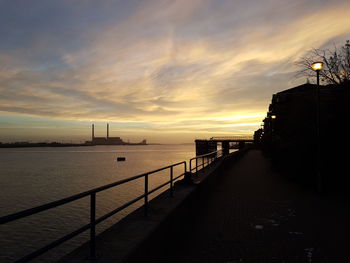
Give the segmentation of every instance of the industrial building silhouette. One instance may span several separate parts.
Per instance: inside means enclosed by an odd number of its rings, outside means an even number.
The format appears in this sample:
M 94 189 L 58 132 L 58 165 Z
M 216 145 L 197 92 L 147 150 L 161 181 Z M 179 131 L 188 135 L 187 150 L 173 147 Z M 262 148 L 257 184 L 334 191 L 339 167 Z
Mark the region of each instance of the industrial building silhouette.
M 87 141 L 86 143 L 88 144 L 95 145 L 145 145 L 147 144 L 146 139 L 139 143 L 133 143 L 125 142 L 119 137 L 110 137 L 109 134 L 109 123 L 107 123 L 107 132 L 106 137 L 95 137 L 95 128 L 93 123 L 92 126 L 92 134 L 91 141 Z

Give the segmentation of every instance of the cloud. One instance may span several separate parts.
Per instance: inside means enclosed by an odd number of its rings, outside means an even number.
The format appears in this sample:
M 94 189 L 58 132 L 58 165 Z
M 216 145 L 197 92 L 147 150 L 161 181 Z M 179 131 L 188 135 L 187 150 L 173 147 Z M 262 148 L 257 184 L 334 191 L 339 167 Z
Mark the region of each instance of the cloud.
M 348 1 L 286 1 L 268 0 L 257 3 L 253 1 L 221 1 L 199 0 L 190 1 L 150 0 L 146 1 L 103 1 L 97 5 L 90 2 L 71 3 L 67 1 L 58 1 L 53 4 L 33 5 L 25 11 L 9 4 L 2 9 L 0 33 L 5 39 L 0 46 L 0 111 L 4 113 L 50 118 L 58 120 L 74 120 L 83 121 L 96 120 L 113 122 L 117 124 L 138 123 L 155 132 L 162 132 L 223 133 L 250 133 L 259 127 L 273 93 L 296 85 L 305 80 L 294 80 L 295 61 L 311 48 L 330 45 L 332 39 L 341 40 L 349 31 L 350 18 L 347 13 L 350 7 Z M 128 127 L 124 130 L 137 132 L 135 127 Z M 12 28 L 11 33 L 6 27 Z

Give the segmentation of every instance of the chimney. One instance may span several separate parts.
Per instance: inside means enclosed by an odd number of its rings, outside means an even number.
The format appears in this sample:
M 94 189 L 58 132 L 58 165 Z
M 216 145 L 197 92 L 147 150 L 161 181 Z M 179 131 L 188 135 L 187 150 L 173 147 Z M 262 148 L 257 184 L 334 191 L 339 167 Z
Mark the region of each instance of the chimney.
M 92 142 L 94 139 L 94 124 L 92 124 Z
M 107 122 L 107 140 L 109 137 L 109 124 Z

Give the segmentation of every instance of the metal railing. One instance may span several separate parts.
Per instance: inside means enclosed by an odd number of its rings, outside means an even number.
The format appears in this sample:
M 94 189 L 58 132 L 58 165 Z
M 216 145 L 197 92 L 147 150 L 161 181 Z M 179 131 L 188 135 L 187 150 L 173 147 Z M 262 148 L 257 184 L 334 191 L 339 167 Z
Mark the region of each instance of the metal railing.
M 210 140 L 225 141 L 225 140 L 232 141 L 251 141 L 253 140 L 253 136 L 251 135 L 244 135 L 240 136 L 225 136 L 215 137 L 211 137 Z
M 200 155 L 190 159 L 189 164 L 189 172 L 191 172 L 195 170 L 196 174 L 198 171 L 198 169 L 201 165 L 203 169 L 204 168 L 206 164 L 207 165 L 211 163 L 215 160 L 223 155 L 223 151 L 222 150 L 218 150 L 218 151 L 211 152 L 206 154 Z M 192 167 L 192 161 L 195 161 L 195 167 Z M 202 160 L 201 161 L 199 164 L 198 160 Z
M 148 214 L 149 202 L 148 198 L 150 194 L 169 184 L 170 197 L 174 195 L 174 182 L 186 174 L 187 170 L 186 161 L 183 161 L 148 172 L 128 178 L 109 184 L 99 187 L 65 198 L 42 205 L 5 216 L 0 217 L 0 225 L 2 225 L 26 217 L 81 199 L 90 195 L 90 223 L 87 224 L 64 236 L 37 250 L 19 259 L 15 262 L 27 262 L 37 257 L 80 234 L 90 229 L 90 257 L 95 259 L 96 243 L 95 239 L 96 235 L 96 225 L 133 204 L 140 200 L 144 199 L 144 213 L 146 217 Z M 105 190 L 106 190 L 143 177 L 144 179 L 144 193 L 141 195 L 100 217 L 96 219 L 96 194 Z M 199 166 L 205 167 L 205 165 L 209 164 L 222 155 L 218 154 L 221 151 L 216 151 L 190 159 L 190 173 L 194 170 L 198 171 Z M 169 174 L 170 180 L 161 184 L 153 189 L 149 190 L 149 175 L 162 171 L 169 169 Z M 184 172 L 174 178 L 174 167 L 179 166 L 184 165 Z M 196 166 L 192 169 L 192 161 L 196 159 Z M 202 158 L 202 163 L 198 165 L 198 158 Z

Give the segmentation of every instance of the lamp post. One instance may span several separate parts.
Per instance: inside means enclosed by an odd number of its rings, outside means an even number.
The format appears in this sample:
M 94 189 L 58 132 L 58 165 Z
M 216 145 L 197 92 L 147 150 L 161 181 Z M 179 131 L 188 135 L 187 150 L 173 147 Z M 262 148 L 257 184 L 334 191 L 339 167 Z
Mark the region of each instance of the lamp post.
M 320 72 L 323 68 L 324 63 L 319 61 L 320 62 L 315 62 L 311 64 L 312 69 L 315 71 L 316 71 L 317 75 L 317 84 L 319 87 L 319 78 Z
M 271 128 L 271 135 L 273 135 L 274 131 L 274 127 L 275 129 L 274 124 L 274 120 L 276 119 L 276 115 L 271 115 L 270 118 L 271 118 L 270 122 Z
M 319 80 L 320 72 L 323 68 L 324 63 L 319 61 L 311 64 L 311 68 L 315 71 L 316 71 L 317 77 L 317 111 L 316 122 L 317 142 L 317 186 L 319 191 L 321 192 L 322 190 L 322 181 L 320 165 L 321 165 L 321 144 L 320 146 L 321 140 L 320 117 L 320 87 Z
M 276 120 L 276 115 L 273 114 L 269 116 L 269 124 L 270 142 L 272 147 L 274 147 L 274 142 L 275 142 L 274 138 L 275 134 L 273 133 L 275 133 L 274 128 L 275 130 L 274 124 L 275 118 Z

